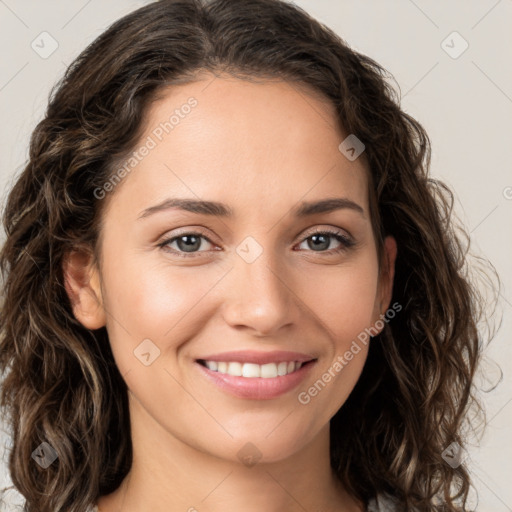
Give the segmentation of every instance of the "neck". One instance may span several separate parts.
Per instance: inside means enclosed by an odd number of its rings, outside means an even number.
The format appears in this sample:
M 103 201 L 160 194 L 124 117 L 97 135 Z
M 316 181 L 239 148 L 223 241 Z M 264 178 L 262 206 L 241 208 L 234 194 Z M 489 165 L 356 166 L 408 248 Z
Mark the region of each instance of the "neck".
M 142 407 L 137 401 L 133 400 L 131 404 L 131 431 L 133 451 L 132 467 L 120 487 L 110 495 L 101 497 L 98 501 L 99 512 L 138 512 L 144 510 L 155 512 L 200 512 L 204 510 L 211 512 L 232 512 L 240 510 L 247 512 L 276 512 L 284 510 L 291 512 L 303 512 L 307 510 L 321 510 L 325 512 L 359 512 L 363 510 L 362 504 L 348 494 L 330 469 L 329 446 L 329 425 L 309 444 L 286 459 L 271 463 L 248 462 L 224 460 L 198 450 L 165 431 Z M 251 453 L 249 445 L 246 450 Z

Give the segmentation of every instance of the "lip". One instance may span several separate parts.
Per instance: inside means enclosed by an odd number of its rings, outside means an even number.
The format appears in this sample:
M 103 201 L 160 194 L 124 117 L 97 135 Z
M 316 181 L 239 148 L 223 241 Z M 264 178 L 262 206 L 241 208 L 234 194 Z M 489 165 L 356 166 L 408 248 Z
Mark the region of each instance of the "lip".
M 209 369 L 196 361 L 195 365 L 202 374 L 205 377 L 223 391 L 231 395 L 239 398 L 255 400 L 269 400 L 281 396 L 297 387 L 306 377 L 309 373 L 311 369 L 316 363 L 316 359 L 309 358 L 305 364 L 298 370 L 292 373 L 286 375 L 273 378 L 250 378 L 234 376 L 217 372 Z M 268 359 L 264 362 L 256 364 L 263 364 L 277 361 Z M 207 359 L 211 360 L 225 361 L 225 359 Z M 236 359 L 228 359 L 228 361 L 236 361 Z M 256 362 L 246 360 L 243 362 Z M 223 358 L 227 355 L 223 353 Z
M 316 359 L 315 356 L 302 353 L 286 351 L 274 351 L 270 352 L 254 351 L 232 351 L 209 355 L 199 358 L 197 360 L 223 362 L 229 362 L 252 363 L 262 365 L 262 364 L 273 363 L 296 361 L 303 363 Z

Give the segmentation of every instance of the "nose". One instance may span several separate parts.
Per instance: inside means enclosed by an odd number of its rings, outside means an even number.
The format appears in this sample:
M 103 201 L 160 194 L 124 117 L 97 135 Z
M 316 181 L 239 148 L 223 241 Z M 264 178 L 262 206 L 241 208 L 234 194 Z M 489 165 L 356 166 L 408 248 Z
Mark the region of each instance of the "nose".
M 235 254 L 234 265 L 224 285 L 224 291 L 222 308 L 223 318 L 230 326 L 239 330 L 245 330 L 249 333 L 258 337 L 269 337 L 279 335 L 281 330 L 292 327 L 300 317 L 301 300 L 296 289 L 298 285 L 291 272 L 286 270 L 284 262 L 275 257 L 270 249 L 265 249 L 254 261 L 249 262 Z

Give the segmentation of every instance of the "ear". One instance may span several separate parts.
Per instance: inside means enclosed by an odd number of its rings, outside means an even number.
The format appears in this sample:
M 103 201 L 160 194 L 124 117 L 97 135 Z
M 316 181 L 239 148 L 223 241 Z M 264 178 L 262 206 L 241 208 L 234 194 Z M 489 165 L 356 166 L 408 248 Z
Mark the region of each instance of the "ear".
M 65 255 L 62 264 L 65 288 L 71 303 L 75 318 L 85 327 L 92 330 L 98 329 L 106 325 L 106 317 L 101 292 L 99 273 L 97 269 L 93 264 L 93 255 L 90 250 L 84 249 L 73 249 Z
M 383 261 L 379 279 L 379 285 L 378 300 L 376 304 L 377 310 L 377 317 L 380 318 L 380 315 L 385 313 L 389 307 L 392 296 L 395 271 L 395 264 L 397 252 L 397 246 L 395 238 L 392 236 L 387 236 L 384 241 L 384 250 Z

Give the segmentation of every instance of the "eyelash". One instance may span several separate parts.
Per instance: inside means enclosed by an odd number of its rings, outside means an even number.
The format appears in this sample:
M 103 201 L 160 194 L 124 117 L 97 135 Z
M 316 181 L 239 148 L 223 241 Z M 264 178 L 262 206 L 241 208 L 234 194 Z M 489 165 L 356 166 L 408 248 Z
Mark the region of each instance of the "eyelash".
M 328 235 L 335 238 L 341 244 L 339 248 L 323 251 L 310 251 L 330 255 L 337 254 L 345 251 L 355 245 L 355 242 L 339 232 L 334 230 L 325 229 L 323 230 L 318 230 L 311 233 L 306 237 L 302 239 L 299 245 L 313 236 L 318 235 Z M 209 243 L 214 244 L 207 236 L 200 232 L 185 232 L 165 240 L 158 244 L 158 247 L 180 257 L 189 258 L 193 258 L 199 256 L 203 251 L 198 251 L 194 253 L 187 253 L 173 249 L 172 250 L 166 249 L 168 245 L 183 236 L 193 236 L 202 238 L 208 241 Z

